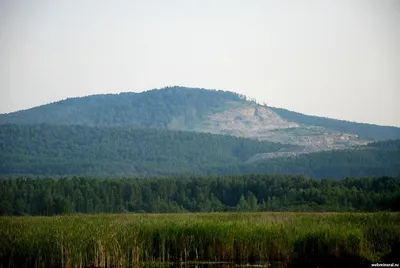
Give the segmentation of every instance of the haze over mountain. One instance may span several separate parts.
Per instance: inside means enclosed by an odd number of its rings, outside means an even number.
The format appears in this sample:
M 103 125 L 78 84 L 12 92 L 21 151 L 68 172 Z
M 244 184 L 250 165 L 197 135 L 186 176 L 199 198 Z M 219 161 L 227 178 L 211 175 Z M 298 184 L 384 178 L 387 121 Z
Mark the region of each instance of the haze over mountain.
M 239 94 L 223 91 L 176 87 L 169 87 L 158 90 L 152 90 L 141 93 L 127 93 L 89 96 L 81 98 L 73 98 L 13 113 L 0 115 L 0 174 L 77 175 L 81 174 L 103 176 L 128 175 L 132 176 L 209 175 L 258 173 L 303 174 L 313 177 L 328 177 L 395 175 L 400 172 L 400 149 L 397 141 L 388 141 L 386 146 L 365 145 L 376 140 L 400 139 L 400 128 L 357 123 L 305 115 L 283 109 L 260 105 Z M 318 153 L 333 150 L 337 151 Z

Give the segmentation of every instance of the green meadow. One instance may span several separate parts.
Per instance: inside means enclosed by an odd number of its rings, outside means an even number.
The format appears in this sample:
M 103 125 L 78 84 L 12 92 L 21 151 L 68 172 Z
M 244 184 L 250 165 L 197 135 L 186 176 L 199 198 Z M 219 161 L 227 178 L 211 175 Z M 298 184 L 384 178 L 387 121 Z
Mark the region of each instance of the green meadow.
M 286 267 L 356 267 L 376 262 L 397 260 L 400 242 L 400 213 L 277 213 L 265 212 L 263 213 L 197 213 L 175 214 L 119 214 L 69 215 L 46 217 L 0 217 L 0 251 L 1 267 L 132 267 L 160 265 L 194 265 L 206 262 L 234 264 L 256 264 Z

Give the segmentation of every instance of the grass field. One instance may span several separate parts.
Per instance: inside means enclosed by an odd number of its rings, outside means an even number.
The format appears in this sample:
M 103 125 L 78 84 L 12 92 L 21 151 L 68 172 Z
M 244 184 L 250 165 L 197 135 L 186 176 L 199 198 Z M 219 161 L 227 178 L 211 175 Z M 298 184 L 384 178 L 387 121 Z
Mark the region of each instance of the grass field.
M 1 267 L 137 267 L 145 264 L 192 263 L 205 261 L 241 264 L 264 264 L 273 263 L 281 266 L 315 267 L 319 265 L 325 267 L 355 267 L 373 262 L 395 261 L 399 258 L 400 232 L 400 213 L 372 213 L 368 214 L 354 213 L 215 213 L 187 214 L 132 214 L 110 215 L 74 215 L 47 217 L 0 217 L 0 253 Z

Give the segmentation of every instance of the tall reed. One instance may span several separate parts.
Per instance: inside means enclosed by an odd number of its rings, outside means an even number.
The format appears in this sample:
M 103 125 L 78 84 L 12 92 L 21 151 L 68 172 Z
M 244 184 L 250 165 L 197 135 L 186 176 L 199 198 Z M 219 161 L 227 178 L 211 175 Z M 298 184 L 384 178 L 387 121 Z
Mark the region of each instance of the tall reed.
M 359 214 L 353 213 L 206 213 L 204 214 L 168 214 L 74 215 L 50 217 L 0 217 L 0 267 L 134 267 L 147 263 L 183 263 L 207 261 L 217 262 L 265 264 L 278 262 L 284 265 L 309 265 L 313 263 L 335 263 L 342 260 L 352 264 L 368 263 L 387 260 L 400 246 L 400 213 Z

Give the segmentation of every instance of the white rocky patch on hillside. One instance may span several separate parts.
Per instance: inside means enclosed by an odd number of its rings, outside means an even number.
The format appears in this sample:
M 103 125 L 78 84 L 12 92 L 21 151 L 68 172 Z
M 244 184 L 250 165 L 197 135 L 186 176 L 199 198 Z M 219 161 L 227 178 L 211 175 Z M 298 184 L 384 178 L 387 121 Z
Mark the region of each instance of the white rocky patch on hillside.
M 256 138 L 263 136 L 263 133 L 270 130 L 301 127 L 297 123 L 289 122 L 283 119 L 269 108 L 258 105 L 256 106 L 244 106 L 209 115 L 208 118 L 208 127 L 222 133 L 238 136 Z
M 282 118 L 266 106 L 256 105 L 247 105 L 236 107 L 220 112 L 208 115 L 207 119 L 203 122 L 203 126 L 197 131 L 216 133 L 256 139 L 295 145 L 302 146 L 302 149 L 296 149 L 256 155 L 248 160 L 251 162 L 267 158 L 294 156 L 301 154 L 329 150 L 337 150 L 351 148 L 360 145 L 365 145 L 368 141 L 360 140 L 357 135 L 328 130 L 321 127 L 317 127 L 309 126 L 305 127 L 293 122 L 288 121 Z

